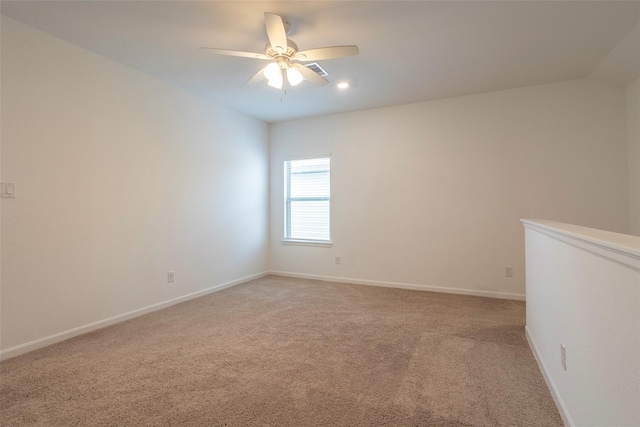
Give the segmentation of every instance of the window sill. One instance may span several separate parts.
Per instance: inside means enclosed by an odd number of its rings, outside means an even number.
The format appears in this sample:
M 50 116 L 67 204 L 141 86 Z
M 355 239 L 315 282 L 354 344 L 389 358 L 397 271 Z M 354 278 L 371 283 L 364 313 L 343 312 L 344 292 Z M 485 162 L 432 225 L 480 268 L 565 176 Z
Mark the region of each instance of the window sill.
M 286 245 L 297 245 L 304 246 L 327 247 L 332 247 L 332 241 L 321 241 L 305 240 L 287 239 L 283 239 L 281 242 Z

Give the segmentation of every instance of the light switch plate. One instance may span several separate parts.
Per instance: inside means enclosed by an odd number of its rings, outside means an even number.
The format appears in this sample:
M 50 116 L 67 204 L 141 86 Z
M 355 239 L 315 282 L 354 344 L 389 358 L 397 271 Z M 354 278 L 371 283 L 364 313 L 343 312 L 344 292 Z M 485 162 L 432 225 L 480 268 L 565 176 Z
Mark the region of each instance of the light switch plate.
M 15 183 L 1 183 L 0 186 L 0 197 L 5 198 L 15 198 Z

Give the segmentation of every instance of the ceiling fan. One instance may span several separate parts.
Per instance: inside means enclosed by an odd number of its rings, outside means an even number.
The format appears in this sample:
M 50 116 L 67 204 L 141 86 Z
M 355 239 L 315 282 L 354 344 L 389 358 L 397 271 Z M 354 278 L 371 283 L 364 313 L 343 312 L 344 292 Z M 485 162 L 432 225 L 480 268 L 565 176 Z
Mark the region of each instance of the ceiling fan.
M 291 40 L 287 39 L 287 33 L 290 27 L 289 22 L 284 22 L 281 16 L 273 13 L 265 12 L 265 24 L 269 42 L 266 45 L 265 54 L 206 47 L 200 47 L 202 51 L 225 55 L 252 58 L 271 61 L 268 65 L 261 69 L 247 81 L 246 85 L 257 83 L 267 78 L 269 86 L 285 90 L 287 85 L 296 86 L 305 79 L 312 83 L 321 86 L 329 83 L 326 79 L 300 62 L 324 60 L 358 55 L 359 51 L 356 45 L 337 46 L 318 48 L 303 51 L 299 51 L 297 45 Z

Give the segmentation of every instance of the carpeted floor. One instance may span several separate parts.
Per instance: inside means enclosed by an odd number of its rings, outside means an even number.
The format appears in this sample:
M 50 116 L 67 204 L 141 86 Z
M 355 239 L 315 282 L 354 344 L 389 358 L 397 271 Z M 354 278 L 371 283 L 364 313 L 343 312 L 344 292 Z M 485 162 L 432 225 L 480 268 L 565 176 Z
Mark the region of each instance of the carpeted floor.
M 524 336 L 525 306 L 524 302 L 343 284 L 269 276 L 63 342 L 1 363 L 0 368 L 0 406 L 2 426 L 436 426 L 562 426 L 561 419 Z

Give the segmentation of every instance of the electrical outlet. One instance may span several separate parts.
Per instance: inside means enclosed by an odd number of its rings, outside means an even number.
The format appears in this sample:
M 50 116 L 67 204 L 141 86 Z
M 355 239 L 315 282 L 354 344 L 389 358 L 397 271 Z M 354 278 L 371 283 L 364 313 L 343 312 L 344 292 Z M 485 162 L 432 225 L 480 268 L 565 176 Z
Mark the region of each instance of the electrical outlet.
M 174 282 L 174 271 L 169 271 L 167 275 L 167 280 L 169 283 Z
M 341 263 L 341 258 L 340 256 L 336 256 L 335 259 L 335 263 L 336 265 L 340 265 Z
M 509 266 L 505 267 L 505 276 L 508 277 L 512 277 L 513 275 L 513 268 Z
M 560 346 L 561 360 L 561 364 L 563 368 L 566 372 L 567 368 L 566 361 L 566 349 L 561 342 Z

